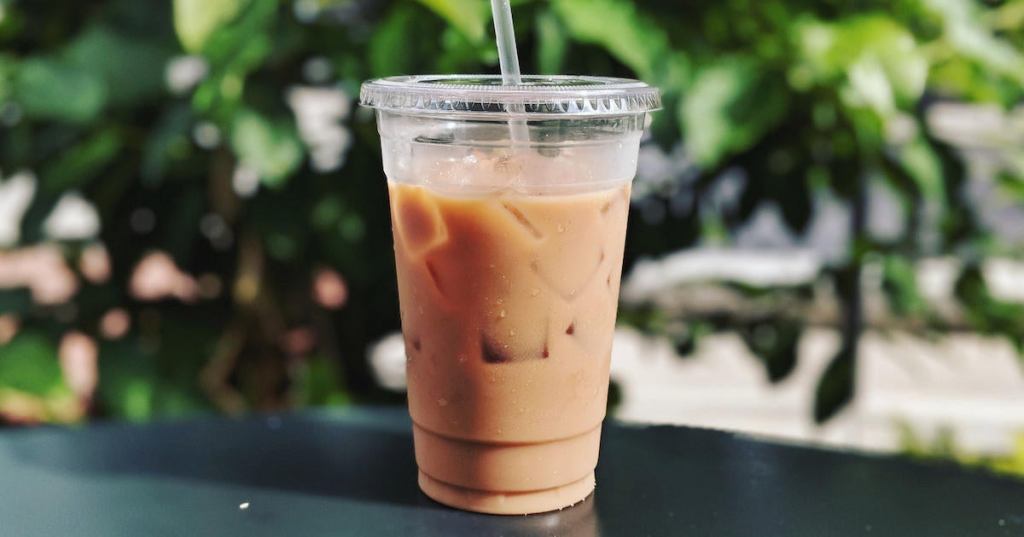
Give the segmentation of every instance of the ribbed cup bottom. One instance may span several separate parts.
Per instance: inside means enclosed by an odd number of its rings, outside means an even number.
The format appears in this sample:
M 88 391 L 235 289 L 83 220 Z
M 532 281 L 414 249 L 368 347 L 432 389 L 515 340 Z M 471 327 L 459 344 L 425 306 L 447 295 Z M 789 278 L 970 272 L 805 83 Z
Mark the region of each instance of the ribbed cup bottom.
M 418 481 L 420 489 L 428 496 L 438 502 L 448 506 L 475 512 L 504 515 L 519 515 L 557 510 L 573 505 L 585 499 L 595 489 L 595 478 L 593 472 L 579 480 L 565 485 L 543 490 L 520 492 L 498 492 L 477 490 L 451 485 L 437 480 L 420 471 Z
M 594 469 L 597 463 L 601 428 L 599 424 L 590 430 L 565 438 L 534 442 L 510 443 L 476 441 L 448 437 L 414 425 L 414 440 L 420 487 L 426 494 L 440 503 L 466 510 L 496 514 L 523 514 L 545 512 L 563 508 L 585 499 L 595 487 Z

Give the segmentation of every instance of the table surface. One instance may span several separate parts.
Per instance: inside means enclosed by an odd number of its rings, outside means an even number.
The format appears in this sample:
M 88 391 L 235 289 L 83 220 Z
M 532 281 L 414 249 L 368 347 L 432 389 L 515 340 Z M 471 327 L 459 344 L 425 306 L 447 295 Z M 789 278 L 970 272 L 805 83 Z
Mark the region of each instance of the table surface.
M 10 430 L 0 434 L 0 535 L 21 537 L 208 536 L 535 536 L 847 536 L 961 536 L 1024 535 L 1024 483 L 942 464 L 922 464 L 896 458 L 859 455 L 770 443 L 724 432 L 673 427 L 605 426 L 596 493 L 578 506 L 547 514 L 505 517 L 464 513 L 435 504 L 417 491 L 408 417 L 402 409 L 354 409 L 339 413 L 304 413 L 233 420 L 213 418 L 151 425 L 103 424 L 77 429 Z

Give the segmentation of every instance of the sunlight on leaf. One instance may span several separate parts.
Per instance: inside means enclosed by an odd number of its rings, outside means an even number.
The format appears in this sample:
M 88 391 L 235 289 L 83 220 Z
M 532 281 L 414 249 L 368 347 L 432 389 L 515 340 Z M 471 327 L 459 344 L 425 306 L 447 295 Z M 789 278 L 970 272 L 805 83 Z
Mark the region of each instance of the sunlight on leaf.
M 482 42 L 486 34 L 486 26 L 490 19 L 488 3 L 483 0 L 417 0 L 422 4 L 429 8 L 456 28 L 473 42 Z
M 891 113 L 894 107 L 915 102 L 923 94 L 928 72 L 928 63 L 910 31 L 887 16 L 872 15 L 854 17 L 835 23 L 807 19 L 796 24 L 794 38 L 800 55 L 796 64 L 791 68 L 790 77 L 795 86 L 802 89 L 815 85 L 826 85 L 847 80 L 845 101 L 854 106 L 867 106 L 883 114 Z
M 656 76 L 658 61 L 669 53 L 668 38 L 664 30 L 649 19 L 639 13 L 635 4 L 627 0 L 553 0 L 552 6 L 572 36 L 578 41 L 601 45 L 614 57 L 633 70 L 642 78 L 649 79 Z
M 780 81 L 774 81 L 761 71 L 758 65 L 740 58 L 725 58 L 697 73 L 689 92 L 681 103 L 680 120 L 684 127 L 686 146 L 698 162 L 706 166 L 712 166 L 729 154 L 749 148 L 785 115 L 787 107 L 786 96 Z
M 302 146 L 293 128 L 283 122 L 273 122 L 251 111 L 245 111 L 238 113 L 231 128 L 231 146 L 243 164 L 252 168 L 260 173 L 261 179 L 266 185 L 272 187 L 281 186 L 287 178 L 300 164 L 303 156 Z
M 1024 55 L 1012 45 L 989 32 L 978 22 L 980 17 L 976 4 L 967 0 L 927 0 L 925 4 L 944 19 L 946 37 L 959 53 L 1004 76 L 1014 80 L 1019 84 L 1024 84 Z
M 235 18 L 242 9 L 249 2 L 245 0 L 174 0 L 174 28 L 184 49 L 189 52 L 196 53 L 202 50 L 207 41 L 221 26 Z
M 923 137 L 916 137 L 913 141 L 902 148 L 899 153 L 900 159 L 908 172 L 926 199 L 938 203 L 943 203 L 945 198 L 945 185 L 943 181 L 941 164 L 938 157 Z

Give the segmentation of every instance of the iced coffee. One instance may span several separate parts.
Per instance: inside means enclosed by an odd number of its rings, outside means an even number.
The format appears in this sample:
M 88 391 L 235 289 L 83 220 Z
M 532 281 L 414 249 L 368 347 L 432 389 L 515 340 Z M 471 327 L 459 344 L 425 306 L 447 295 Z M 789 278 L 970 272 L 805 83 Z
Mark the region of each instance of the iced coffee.
M 532 116 L 522 104 L 519 136 L 510 130 L 505 113 L 498 122 L 486 112 L 385 112 L 379 117 L 385 168 L 388 177 L 403 332 L 406 344 L 409 404 L 421 490 L 441 503 L 478 512 L 520 514 L 563 508 L 584 499 L 593 489 L 601 426 L 604 416 L 630 190 L 644 113 L 564 118 L 552 114 Z

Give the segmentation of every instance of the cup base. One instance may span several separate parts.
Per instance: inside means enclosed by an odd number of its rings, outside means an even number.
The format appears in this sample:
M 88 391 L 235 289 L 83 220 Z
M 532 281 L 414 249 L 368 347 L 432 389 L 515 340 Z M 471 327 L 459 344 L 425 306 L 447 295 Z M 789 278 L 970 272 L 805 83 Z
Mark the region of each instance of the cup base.
M 451 485 L 435 479 L 420 471 L 418 481 L 420 489 L 430 498 L 447 506 L 474 512 L 502 515 L 523 515 L 558 510 L 571 506 L 585 499 L 595 489 L 595 477 L 593 471 L 580 480 L 557 487 L 535 491 L 515 492 L 501 492 L 478 490 Z

